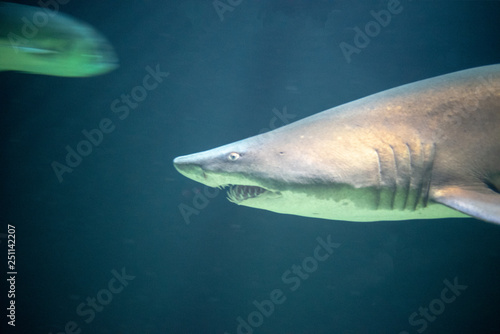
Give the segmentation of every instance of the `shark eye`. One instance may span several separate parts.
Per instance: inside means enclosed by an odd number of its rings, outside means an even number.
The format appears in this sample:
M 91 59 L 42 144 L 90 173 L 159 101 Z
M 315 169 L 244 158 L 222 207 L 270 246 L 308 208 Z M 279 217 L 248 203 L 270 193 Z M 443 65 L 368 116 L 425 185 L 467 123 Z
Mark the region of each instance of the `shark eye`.
M 238 158 L 239 160 L 240 154 L 236 152 L 233 152 L 228 155 L 228 160 L 233 161 L 237 160 Z

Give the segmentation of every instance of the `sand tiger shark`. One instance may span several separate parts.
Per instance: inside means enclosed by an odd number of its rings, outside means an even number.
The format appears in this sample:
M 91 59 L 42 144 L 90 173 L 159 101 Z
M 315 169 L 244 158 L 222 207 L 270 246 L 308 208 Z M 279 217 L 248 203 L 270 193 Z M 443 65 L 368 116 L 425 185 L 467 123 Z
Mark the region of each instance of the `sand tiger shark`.
M 206 151 L 175 158 L 174 166 L 183 175 L 211 187 L 228 187 L 228 199 L 237 204 L 268 210 L 279 213 L 336 220 L 368 222 L 386 220 L 430 219 L 471 216 L 481 220 L 500 224 L 500 64 L 465 70 L 420 81 L 391 89 L 327 110 L 269 132 Z

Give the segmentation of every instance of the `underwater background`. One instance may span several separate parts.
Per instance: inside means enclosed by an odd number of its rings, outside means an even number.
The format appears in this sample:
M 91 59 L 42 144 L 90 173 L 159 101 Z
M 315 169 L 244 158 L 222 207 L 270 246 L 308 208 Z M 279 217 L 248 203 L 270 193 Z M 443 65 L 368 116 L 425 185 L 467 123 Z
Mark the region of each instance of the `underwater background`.
M 377 92 L 411 82 L 472 67 L 500 63 L 500 1 L 408 0 L 361 1 L 351 0 L 278 0 L 58 1 L 60 11 L 91 24 L 110 40 L 120 60 L 120 68 L 107 74 L 86 78 L 66 78 L 10 72 L 0 72 L 1 163 L 2 173 L 0 248 L 3 265 L 1 333 L 223 333 L 344 334 L 385 333 L 500 333 L 500 226 L 472 219 L 451 219 L 361 223 L 332 221 L 277 214 L 228 203 L 223 192 L 207 188 L 178 174 L 172 164 L 172 158 L 233 142 Z M 65 165 L 69 150 L 75 150 L 91 131 L 101 126 L 103 121 L 114 126 L 69 171 L 58 176 L 53 167 L 55 161 Z M 7 244 L 8 224 L 16 227 L 15 327 L 8 325 Z M 156 72 L 156 85 L 143 90 L 145 76 Z M 355 35 L 368 26 L 372 37 L 355 40 Z M 318 247 L 327 254 L 321 262 L 313 259 Z M 130 103 L 123 102 L 123 95 L 133 97 Z M 21 3 L 37 6 L 37 0 Z M 308 269 L 299 273 L 298 266 Z

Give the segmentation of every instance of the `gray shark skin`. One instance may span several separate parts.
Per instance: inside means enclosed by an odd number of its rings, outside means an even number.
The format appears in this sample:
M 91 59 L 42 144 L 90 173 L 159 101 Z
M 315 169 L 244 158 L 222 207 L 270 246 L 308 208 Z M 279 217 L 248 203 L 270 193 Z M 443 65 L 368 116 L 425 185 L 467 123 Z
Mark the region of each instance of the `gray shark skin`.
M 364 221 L 428 219 L 471 216 L 481 220 L 500 224 L 500 65 L 491 65 L 457 72 L 401 86 L 330 109 L 269 132 L 206 151 L 174 158 L 174 166 L 183 175 L 211 187 L 229 187 L 228 199 L 237 204 L 288 214 L 310 217 L 350 221 Z

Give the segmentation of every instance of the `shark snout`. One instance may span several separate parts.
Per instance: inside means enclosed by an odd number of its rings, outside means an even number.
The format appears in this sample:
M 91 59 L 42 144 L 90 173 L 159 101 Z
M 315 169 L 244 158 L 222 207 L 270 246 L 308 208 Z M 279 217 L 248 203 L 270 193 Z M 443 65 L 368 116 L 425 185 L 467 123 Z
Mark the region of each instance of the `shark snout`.
M 207 166 L 210 165 L 211 155 L 204 152 L 183 156 L 178 157 L 173 160 L 174 167 L 183 175 L 195 181 L 212 187 L 216 187 L 221 185 L 219 179 L 209 167 L 207 170 Z
M 199 163 L 198 159 L 192 155 L 188 155 L 186 156 L 182 156 L 178 157 L 173 160 L 174 167 L 182 174 L 187 177 L 200 182 L 206 178 L 205 174 Z

